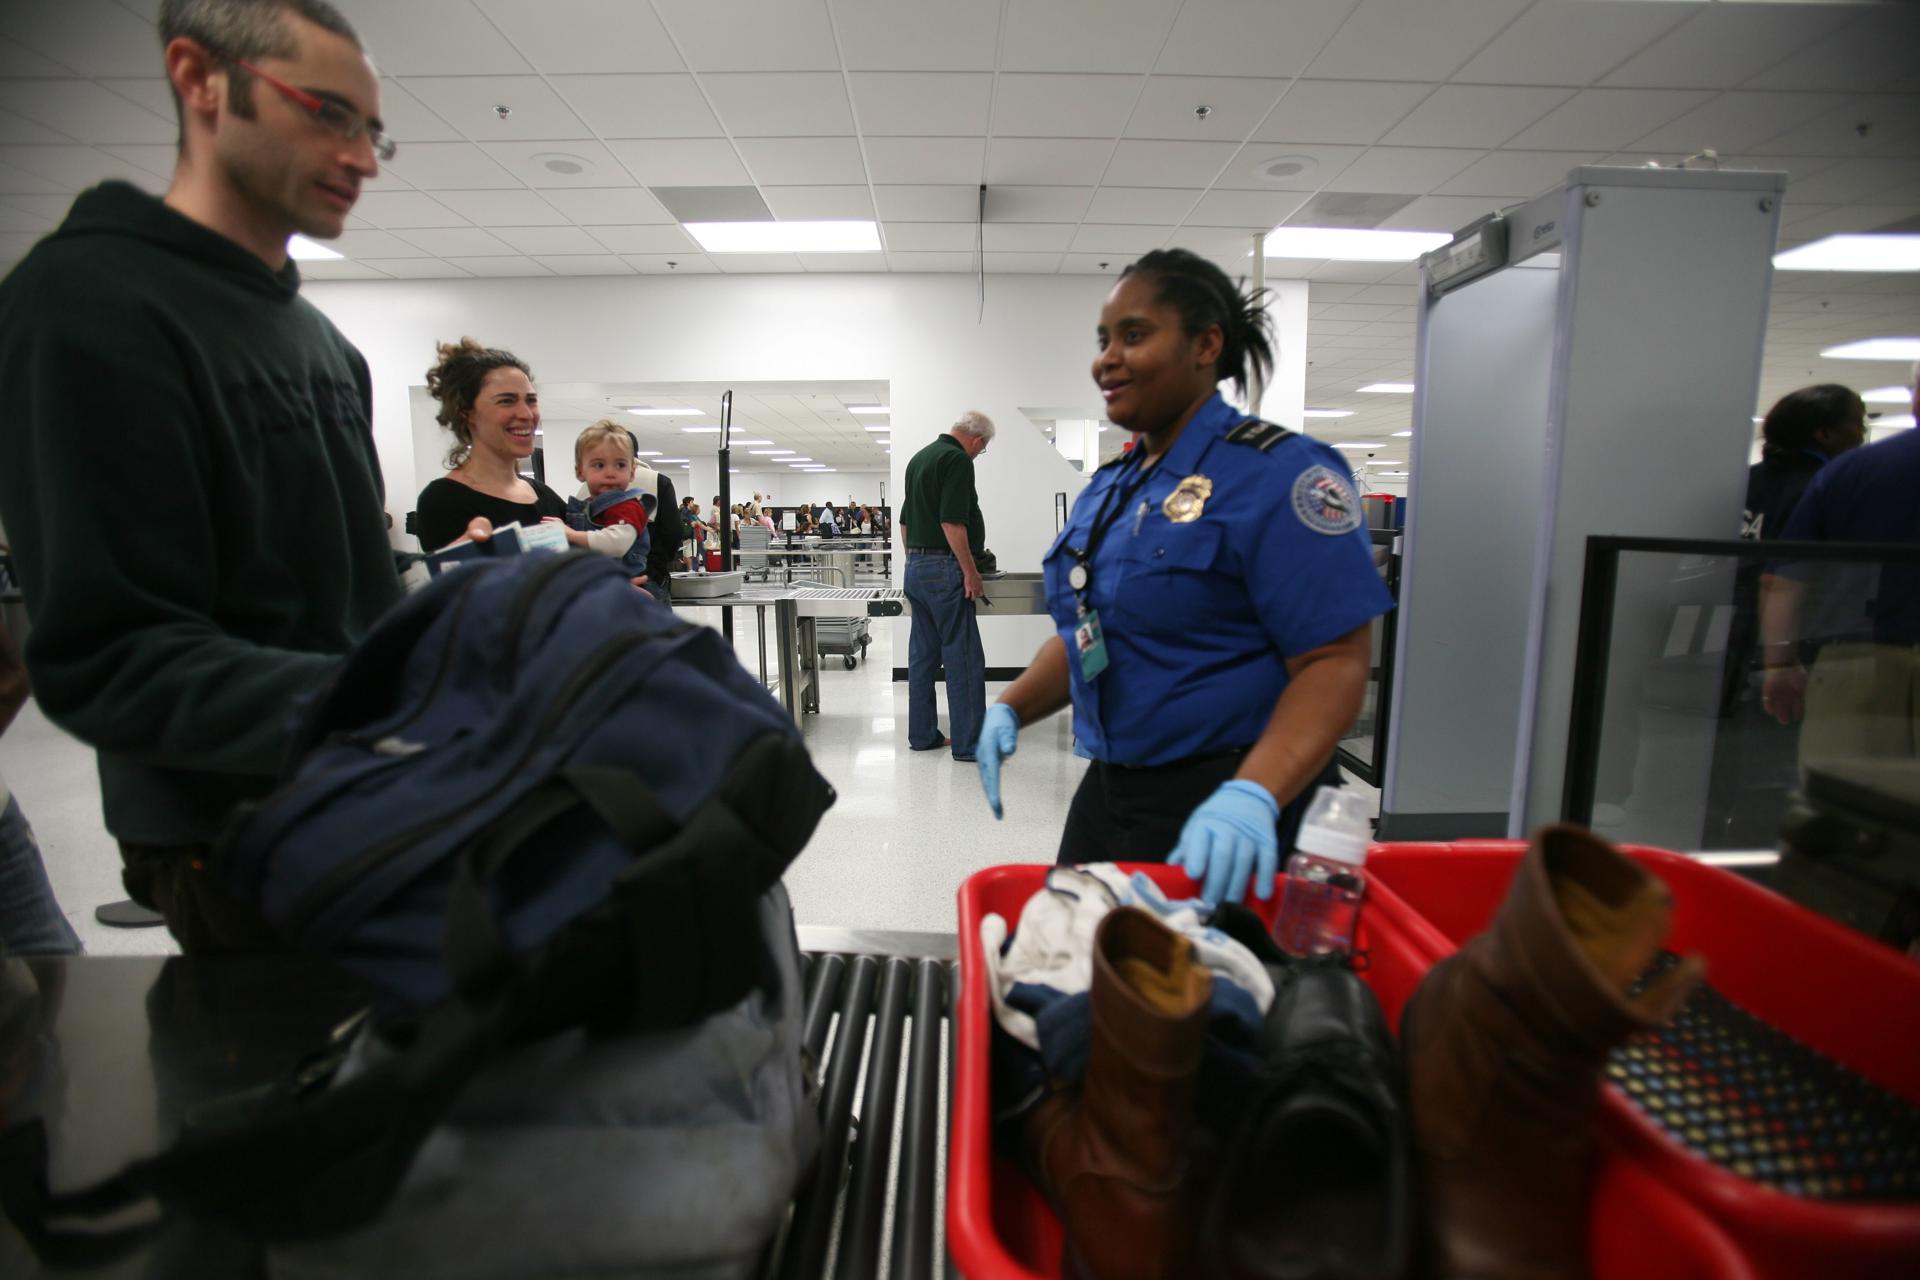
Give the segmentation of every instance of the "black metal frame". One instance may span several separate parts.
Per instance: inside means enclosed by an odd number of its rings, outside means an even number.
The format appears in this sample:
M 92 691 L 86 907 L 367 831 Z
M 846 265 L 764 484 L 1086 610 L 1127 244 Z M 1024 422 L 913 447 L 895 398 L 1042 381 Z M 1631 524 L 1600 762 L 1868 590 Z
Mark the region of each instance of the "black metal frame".
M 1898 563 L 1920 567 L 1920 545 L 1906 544 L 1685 539 L 1592 535 L 1587 538 L 1575 661 L 1573 702 L 1570 712 L 1560 820 L 1585 826 L 1591 822 L 1594 786 L 1598 773 L 1620 556 L 1624 554 L 1696 555 L 1742 560 Z
M 1396 620 L 1401 562 L 1401 556 L 1390 552 L 1384 582 L 1396 607 L 1383 617 L 1378 624 L 1384 627 L 1379 667 L 1372 675 L 1377 678 L 1374 712 L 1373 748 L 1370 759 L 1363 759 L 1343 745 L 1336 747 L 1336 762 L 1369 786 L 1379 787 L 1384 775 L 1391 694 L 1396 666 L 1397 625 Z M 1390 547 L 1405 531 L 1399 528 L 1377 528 L 1370 530 L 1373 543 Z

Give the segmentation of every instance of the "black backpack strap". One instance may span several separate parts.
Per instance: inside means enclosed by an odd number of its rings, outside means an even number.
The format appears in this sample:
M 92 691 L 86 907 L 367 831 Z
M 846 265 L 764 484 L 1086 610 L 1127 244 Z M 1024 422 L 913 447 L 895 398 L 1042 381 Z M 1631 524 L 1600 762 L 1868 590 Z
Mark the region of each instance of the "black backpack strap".
M 1281 442 L 1294 436 L 1295 432 L 1279 425 L 1256 418 L 1249 418 L 1227 431 L 1225 438 L 1230 443 L 1248 445 L 1266 453 Z

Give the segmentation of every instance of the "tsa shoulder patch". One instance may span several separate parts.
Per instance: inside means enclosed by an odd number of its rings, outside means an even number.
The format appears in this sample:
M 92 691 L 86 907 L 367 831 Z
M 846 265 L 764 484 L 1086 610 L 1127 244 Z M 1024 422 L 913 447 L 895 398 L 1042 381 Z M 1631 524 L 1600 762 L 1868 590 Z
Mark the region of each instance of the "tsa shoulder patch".
M 1291 496 L 1293 510 L 1303 525 L 1317 533 L 1331 536 L 1349 533 L 1360 527 L 1362 518 L 1359 502 L 1348 482 L 1327 466 L 1316 464 L 1302 471 L 1293 485 Z

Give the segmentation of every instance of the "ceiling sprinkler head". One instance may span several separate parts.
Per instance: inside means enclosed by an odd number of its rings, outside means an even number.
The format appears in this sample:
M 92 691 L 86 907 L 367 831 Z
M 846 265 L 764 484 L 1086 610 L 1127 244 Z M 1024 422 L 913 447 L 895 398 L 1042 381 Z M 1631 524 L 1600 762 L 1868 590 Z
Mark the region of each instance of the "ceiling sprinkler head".
M 1208 105 L 1203 104 L 1195 107 L 1194 112 L 1196 119 L 1204 121 L 1212 115 L 1212 108 Z
M 677 268 L 677 261 L 673 260 L 669 260 L 665 263 L 670 270 Z
M 502 120 L 507 119 L 511 113 L 511 108 L 504 104 L 496 104 L 493 109 L 497 117 Z

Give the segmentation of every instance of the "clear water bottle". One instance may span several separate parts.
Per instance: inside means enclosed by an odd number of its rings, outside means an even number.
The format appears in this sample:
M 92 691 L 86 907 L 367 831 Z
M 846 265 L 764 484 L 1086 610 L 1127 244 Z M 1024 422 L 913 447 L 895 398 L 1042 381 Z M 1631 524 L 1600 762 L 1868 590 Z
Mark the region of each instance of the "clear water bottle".
M 1317 790 L 1302 821 L 1297 838 L 1297 849 L 1287 861 L 1284 898 L 1274 926 L 1274 940 L 1288 954 L 1299 957 L 1351 952 L 1355 925 L 1365 892 L 1364 862 L 1371 837 L 1370 821 L 1361 798 L 1340 788 L 1324 785 Z

